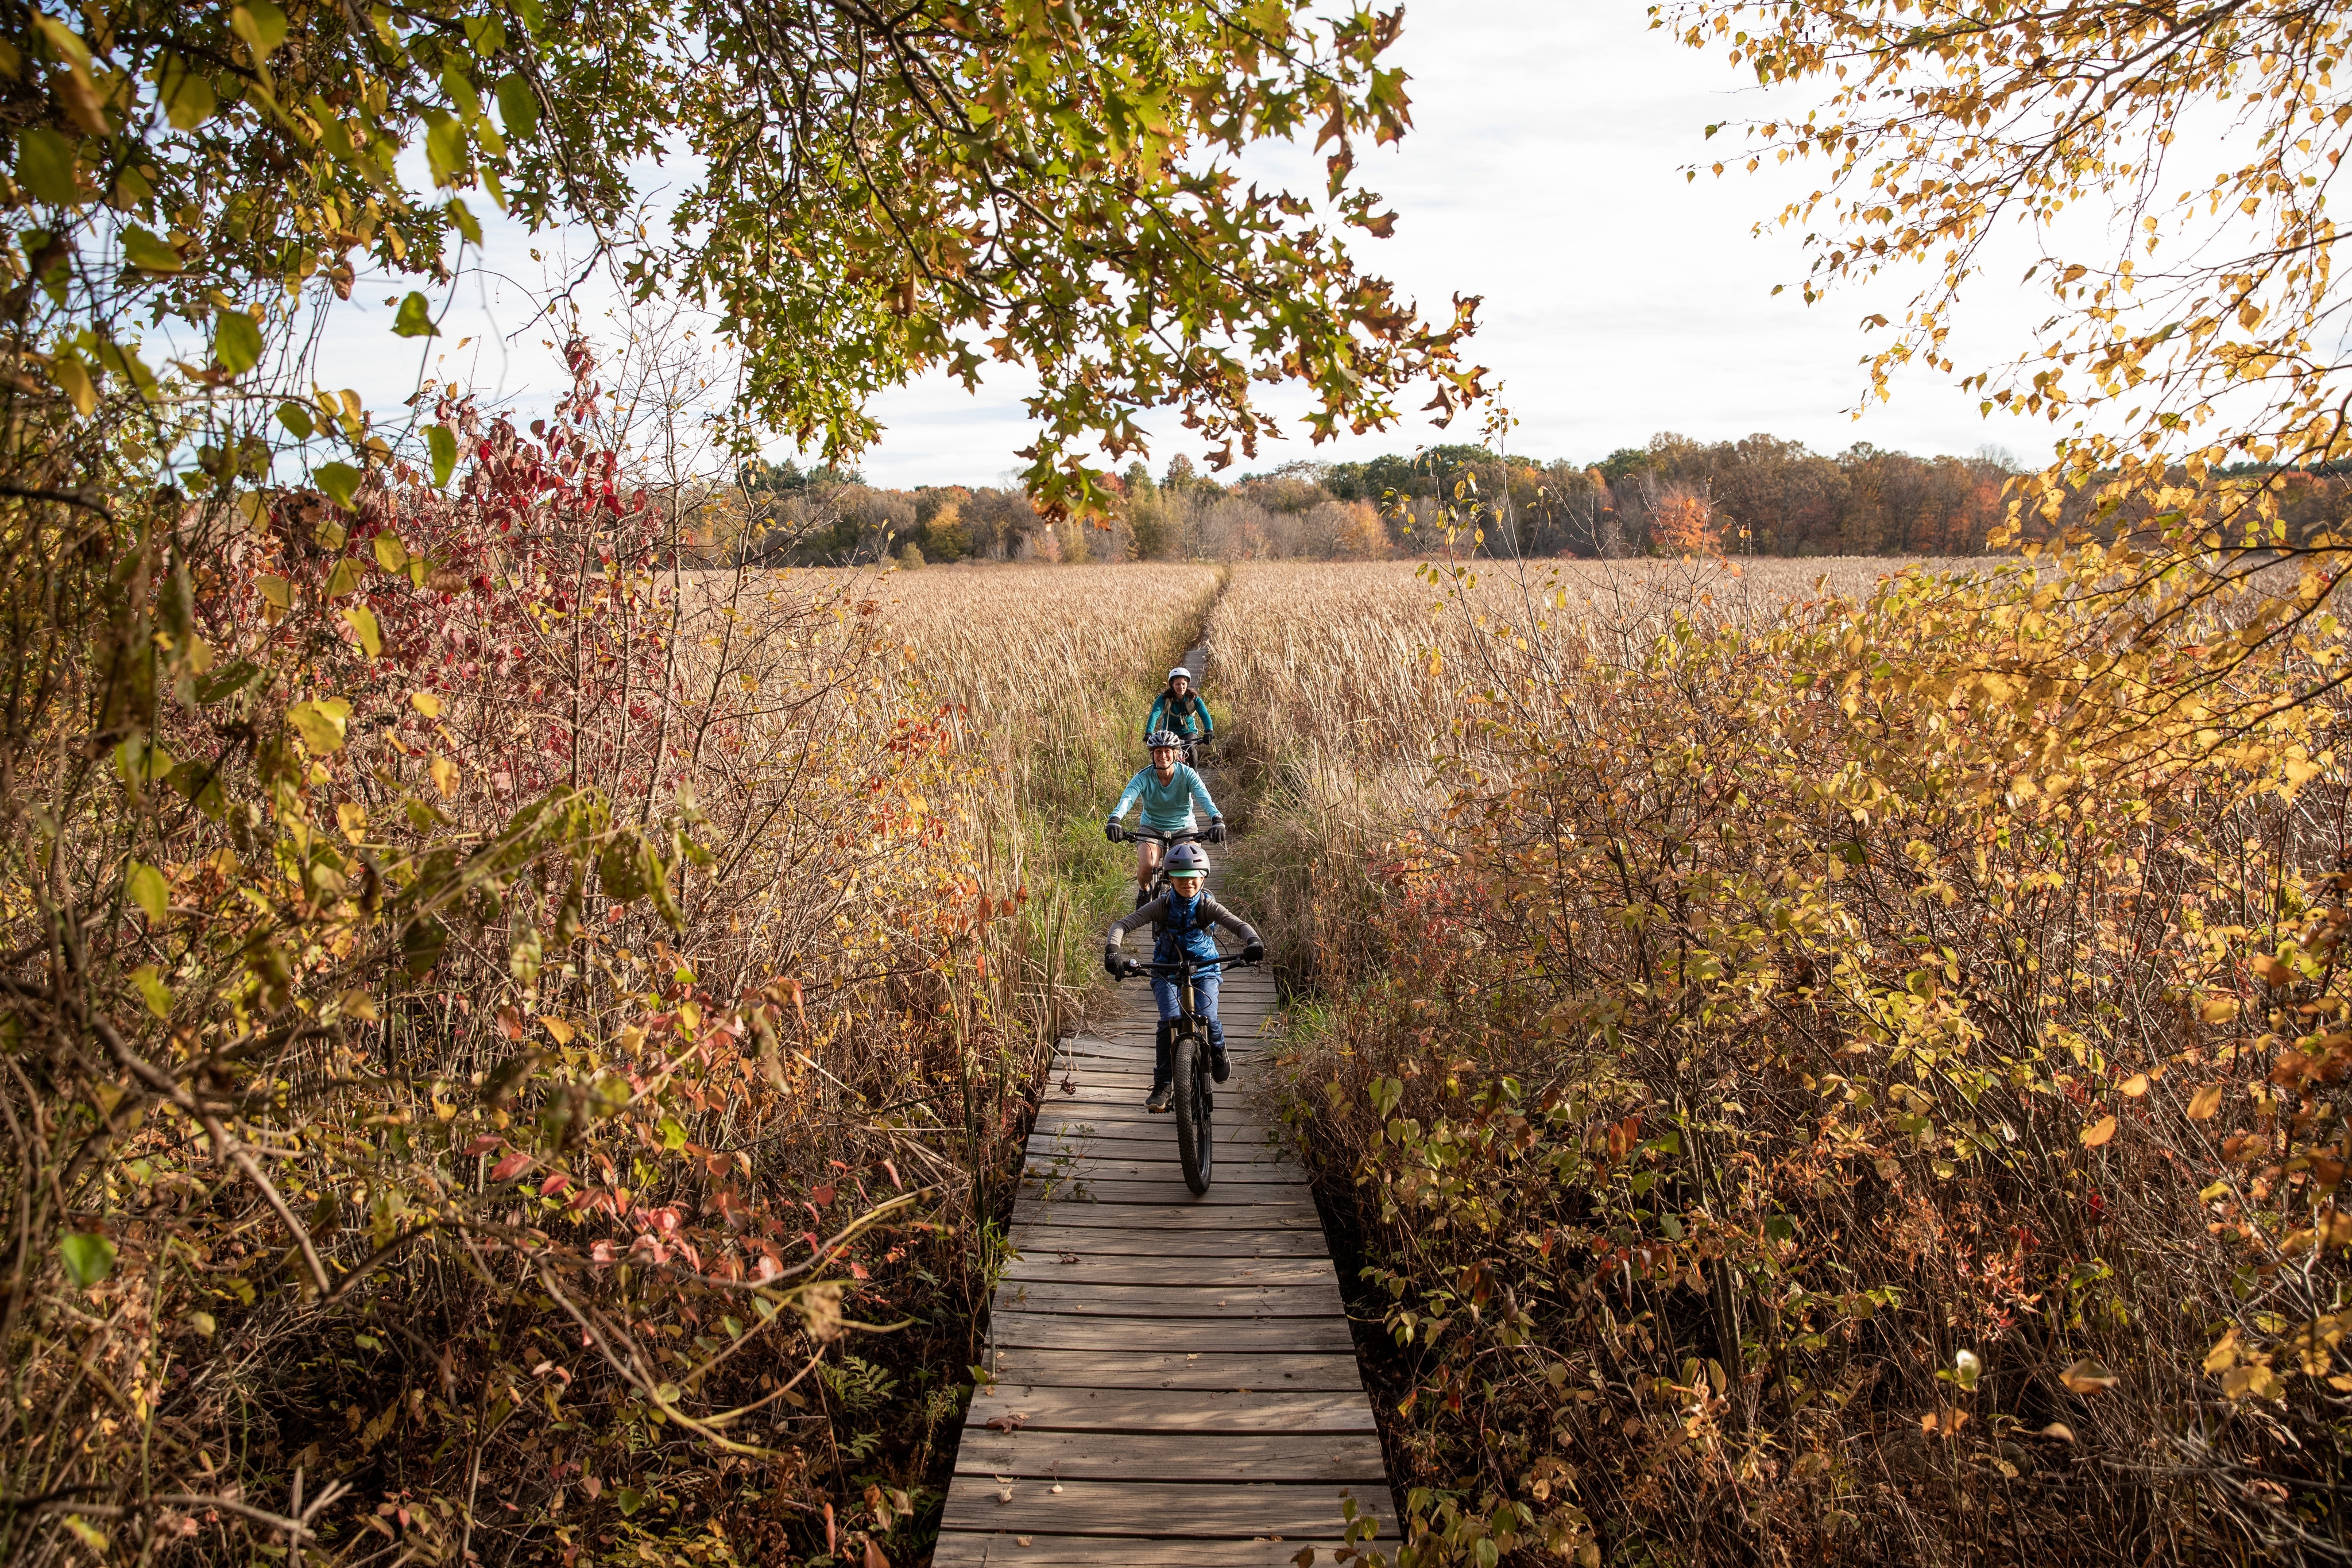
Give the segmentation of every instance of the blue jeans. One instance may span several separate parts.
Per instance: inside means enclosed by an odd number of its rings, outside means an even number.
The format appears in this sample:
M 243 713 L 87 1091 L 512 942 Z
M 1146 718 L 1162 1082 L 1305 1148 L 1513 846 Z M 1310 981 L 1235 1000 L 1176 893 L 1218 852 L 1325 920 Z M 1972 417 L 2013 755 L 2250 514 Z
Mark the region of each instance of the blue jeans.
M 1210 970 L 1193 976 L 1193 998 L 1195 1011 L 1205 1022 L 1209 1040 L 1213 1046 L 1222 1047 L 1224 1039 L 1217 1015 L 1218 995 L 1222 978 L 1221 971 Z M 1178 1018 L 1181 1011 L 1178 988 L 1173 979 L 1155 976 L 1151 981 L 1160 1021 L 1167 1022 Z

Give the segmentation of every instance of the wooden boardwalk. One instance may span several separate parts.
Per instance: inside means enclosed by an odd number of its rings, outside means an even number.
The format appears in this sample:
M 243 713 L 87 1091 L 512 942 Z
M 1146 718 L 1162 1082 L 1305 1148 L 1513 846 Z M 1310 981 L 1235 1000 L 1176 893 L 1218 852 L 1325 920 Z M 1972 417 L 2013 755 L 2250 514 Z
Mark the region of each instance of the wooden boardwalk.
M 1146 982 L 1124 981 L 1118 1019 L 1062 1043 L 1028 1151 L 1010 1240 L 1018 1253 L 993 1297 L 988 1357 L 997 1381 L 974 1396 L 933 1561 L 940 1568 L 1030 1563 L 1268 1565 L 1333 1560 L 1342 1533 L 1341 1492 L 1393 1531 L 1383 1460 L 1328 1248 L 1289 1135 L 1256 1107 L 1260 1028 L 1275 1004 L 1273 979 L 1265 970 L 1236 970 L 1224 983 L 1221 1011 L 1235 1068 L 1216 1095 L 1216 1159 L 1211 1193 L 1195 1198 L 1181 1181 L 1172 1117 L 1143 1112 L 1152 1061 L 1153 1013 Z

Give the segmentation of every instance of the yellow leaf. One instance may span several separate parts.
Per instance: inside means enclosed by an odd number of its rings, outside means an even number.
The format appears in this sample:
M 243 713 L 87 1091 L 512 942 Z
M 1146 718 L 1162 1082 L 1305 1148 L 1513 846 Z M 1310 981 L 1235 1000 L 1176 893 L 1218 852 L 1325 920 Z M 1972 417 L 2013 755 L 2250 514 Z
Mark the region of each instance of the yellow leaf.
M 428 769 L 435 784 L 444 798 L 453 795 L 460 771 L 456 764 L 445 757 L 436 756 L 429 761 Z
M 310 752 L 319 755 L 331 754 L 341 749 L 344 743 L 345 727 L 351 712 L 350 705 L 339 698 L 299 703 L 288 710 L 288 717 Z
M 2095 1359 L 2084 1358 L 2068 1366 L 2060 1375 L 2064 1385 L 2074 1394 L 2086 1396 L 2101 1390 L 2115 1387 L 2121 1379 Z
M 2146 1094 L 2150 1087 L 2150 1078 L 2146 1072 L 2133 1074 L 2120 1085 L 2120 1091 L 2126 1097 L 2137 1098 Z
M 257 585 L 263 598 L 268 603 L 282 611 L 290 608 L 290 585 L 287 580 L 280 577 L 265 575 L 258 579 Z
M 559 1045 L 568 1045 L 574 1037 L 576 1031 L 573 1026 L 562 1019 L 550 1015 L 541 1015 L 540 1020 Z
M 97 390 L 89 372 L 78 358 L 60 354 L 50 365 L 50 379 L 66 394 L 79 413 L 86 416 L 94 412 L 97 402 Z
M 379 625 L 372 611 L 364 605 L 354 605 L 341 611 L 341 617 L 351 626 L 359 643 L 370 659 L 379 657 L 382 652 L 382 640 Z
M 388 531 L 377 534 L 373 542 L 373 552 L 377 562 L 385 571 L 397 573 L 404 570 L 409 558 L 404 543 L 395 535 Z
M 131 977 L 148 1008 L 157 1018 L 168 1019 L 171 1014 L 172 1001 L 171 993 L 162 982 L 157 967 L 152 965 L 142 965 L 132 971 Z
M 2110 1113 L 2082 1131 L 2080 1140 L 2084 1147 L 2098 1147 L 2108 1142 L 2117 1130 L 2117 1119 Z
M 381 1015 L 372 997 L 363 990 L 352 989 L 342 993 L 339 1004 L 341 1011 L 345 1017 L 364 1021 L 375 1021 Z
M 411 704 L 420 714 L 428 718 L 437 717 L 441 711 L 442 705 L 438 696 L 431 693 L 420 691 L 413 694 L 410 699 Z
M 2200 1121 L 2209 1120 L 2218 1114 L 2225 1091 L 2225 1084 L 2211 1083 L 2200 1088 L 2192 1096 L 2186 1113 L 2190 1119 Z

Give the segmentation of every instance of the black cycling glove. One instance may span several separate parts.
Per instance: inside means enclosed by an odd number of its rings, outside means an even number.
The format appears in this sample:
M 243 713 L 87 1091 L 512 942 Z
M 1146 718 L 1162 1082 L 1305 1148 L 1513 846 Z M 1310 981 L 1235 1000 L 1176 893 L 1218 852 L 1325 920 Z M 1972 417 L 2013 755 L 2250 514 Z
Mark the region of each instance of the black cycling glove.
M 1115 948 L 1106 947 L 1103 956 L 1103 962 L 1106 972 L 1115 978 L 1123 977 L 1123 962 L 1120 953 Z
M 1265 956 L 1265 948 L 1261 943 L 1253 942 L 1245 945 L 1242 956 L 1244 962 L 1253 964 L 1262 961 Z
M 1119 842 L 1124 836 L 1124 831 L 1116 818 L 1106 821 L 1105 829 L 1106 839 L 1114 843 Z
M 1226 834 L 1225 825 L 1222 819 L 1213 819 L 1208 825 L 1205 833 L 1208 841 L 1217 844 L 1221 844 L 1225 841 Z

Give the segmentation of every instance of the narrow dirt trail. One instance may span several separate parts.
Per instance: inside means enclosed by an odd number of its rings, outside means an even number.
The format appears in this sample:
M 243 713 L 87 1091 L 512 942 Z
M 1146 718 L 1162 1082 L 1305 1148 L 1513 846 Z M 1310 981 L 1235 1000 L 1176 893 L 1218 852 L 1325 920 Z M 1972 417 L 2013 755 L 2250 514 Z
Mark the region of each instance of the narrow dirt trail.
M 933 1561 L 940 1568 L 990 1564 L 1265 1565 L 1336 1561 L 1345 1491 L 1390 1532 L 1388 1478 L 1328 1244 L 1290 1134 L 1260 1106 L 1266 1065 L 1260 1032 L 1276 1008 L 1274 979 L 1263 970 L 1237 970 L 1224 981 L 1221 1009 L 1234 1072 L 1217 1093 L 1215 1178 L 1207 1196 L 1195 1197 L 1182 1181 L 1171 1117 L 1143 1112 L 1152 1063 L 1154 1016 L 1148 987 L 1129 981 L 1114 1015 L 1060 1042 L 1042 1112 L 1031 1136 L 1010 1240 L 1018 1253 L 993 1297 L 987 1358 L 997 1381 L 972 1400 Z M 1210 673 L 1205 646 L 1188 654 L 1190 668 Z

